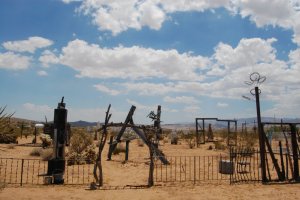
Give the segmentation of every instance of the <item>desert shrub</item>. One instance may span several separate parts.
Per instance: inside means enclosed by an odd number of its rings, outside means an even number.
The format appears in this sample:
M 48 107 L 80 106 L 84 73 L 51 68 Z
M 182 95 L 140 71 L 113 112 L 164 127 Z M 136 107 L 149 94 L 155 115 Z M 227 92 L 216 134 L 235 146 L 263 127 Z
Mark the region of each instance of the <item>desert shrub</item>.
M 127 139 L 135 138 L 136 137 L 136 133 L 132 131 L 132 130 L 127 128 L 124 133 L 122 137 L 122 138 L 126 140 Z
M 171 133 L 170 136 L 171 140 L 171 144 L 177 145 L 179 140 L 178 133 L 175 131 Z
M 47 161 L 52 159 L 53 157 L 53 149 L 51 148 L 47 149 L 42 149 L 40 153 L 40 155 L 43 161 Z
M 69 151 L 70 153 L 75 152 L 79 154 L 83 153 L 88 146 L 93 144 L 93 137 L 91 135 L 84 132 L 77 132 L 73 134 L 70 141 Z
M 70 141 L 69 151 L 68 156 L 68 160 L 67 164 L 69 165 L 80 164 L 93 163 L 96 157 L 96 155 L 95 146 L 93 142 L 93 136 L 90 134 L 83 132 L 78 131 L 78 132 L 73 133 L 72 137 Z
M 93 144 L 91 145 L 90 145 L 85 149 L 84 153 L 84 157 L 86 161 L 87 165 L 88 164 L 94 163 L 95 160 L 97 155 L 95 149 L 95 145 Z
M 223 143 L 219 141 L 215 141 L 214 143 L 215 147 L 215 149 L 220 150 L 225 150 L 226 148 L 226 147 Z
M 17 134 L 14 133 L 14 129 L 10 128 L 7 127 L 7 128 L 2 129 L 0 133 L 0 143 L 4 143 L 6 144 L 13 143 L 17 143 Z
M 48 147 L 52 144 L 52 140 L 50 136 L 51 135 L 46 134 L 42 134 L 40 135 L 40 139 L 42 142 L 42 147 L 44 148 Z
M 196 143 L 195 139 L 195 135 L 193 131 L 190 130 L 186 133 L 185 134 L 182 130 L 181 134 L 181 138 L 185 140 L 188 144 L 189 148 L 191 148 L 191 149 L 195 147 L 195 143 Z
M 5 144 L 13 143 L 17 143 L 17 135 L 14 130 L 11 126 L 10 120 L 13 115 L 14 114 L 6 114 L 5 111 L 6 107 L 0 107 L 0 143 L 7 143 Z
M 31 153 L 30 151 L 30 156 L 41 156 L 42 150 L 41 148 L 35 148 L 33 149 L 32 149 Z
M 165 137 L 163 140 L 163 144 L 165 144 L 169 142 L 168 138 Z
M 78 164 L 76 165 L 86 164 L 86 162 L 83 154 L 80 153 L 80 154 L 76 152 L 73 152 L 69 154 L 68 157 L 67 164 L 69 165 L 73 165 Z
M 125 153 L 126 152 L 126 148 L 125 148 L 124 144 L 120 143 L 118 143 L 116 148 L 115 149 L 113 153 L 114 155 L 118 155 L 120 153 Z

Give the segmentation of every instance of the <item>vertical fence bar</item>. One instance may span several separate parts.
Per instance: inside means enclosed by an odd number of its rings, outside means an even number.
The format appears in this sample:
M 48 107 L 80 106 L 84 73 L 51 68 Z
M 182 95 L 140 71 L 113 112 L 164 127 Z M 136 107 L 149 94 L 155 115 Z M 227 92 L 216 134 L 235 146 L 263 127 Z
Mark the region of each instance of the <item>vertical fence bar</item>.
M 9 178 L 10 182 L 11 183 L 12 183 L 11 179 L 12 181 L 12 167 L 13 169 L 12 165 L 14 160 L 12 159 L 11 158 L 11 162 L 10 165 L 11 163 L 10 168 L 11 168 L 10 171 L 10 180 Z
M 196 157 L 194 155 L 194 185 L 196 182 Z
M 83 177 L 83 184 L 86 182 L 84 181 L 85 179 L 85 172 L 84 174 L 85 165 L 83 165 L 83 171 L 82 169 Z
M 160 167 L 161 177 L 161 181 L 163 181 L 163 175 L 162 172 L 163 174 L 162 164 L 160 161 Z
M 168 178 L 167 167 L 169 165 L 165 165 L 166 171 L 166 182 L 168 182 Z M 169 160 L 167 158 L 166 156 L 166 160 Z
M 172 174 L 172 169 L 173 161 L 173 157 L 171 157 L 170 162 L 170 181 L 172 182 L 173 181 Z
M 199 156 L 198 155 L 199 167 L 199 182 L 201 179 L 201 167 L 200 163 L 202 163 L 200 161 L 201 157 Z
M 230 158 L 230 165 L 233 165 L 233 168 L 234 168 L 233 160 L 232 149 L 230 146 L 230 156 L 229 154 Z M 233 183 L 232 178 L 233 180 L 233 175 L 235 169 L 233 169 L 233 172 L 233 173 L 230 173 L 230 184 L 232 184 Z
M 179 157 L 180 159 L 180 166 L 179 164 L 180 168 L 180 183 L 182 179 L 181 178 L 181 167 L 182 169 L 181 162 L 181 156 Z
M 79 177 L 80 171 L 80 165 L 78 163 L 77 167 L 78 165 L 77 170 L 78 171 L 77 174 L 78 172 L 77 179 L 77 183 L 80 183 Z
M 189 156 L 189 181 L 191 181 L 191 156 Z
M 157 159 L 155 159 L 155 175 L 156 173 L 155 178 L 155 182 L 156 182 L 159 180 L 157 179 L 158 177 L 157 169 L 158 171 L 157 166 Z
M 7 165 L 7 159 L 5 160 L 5 164 L 4 177 L 4 183 L 6 183 L 6 179 Z
M 20 186 L 24 185 L 23 184 L 23 173 L 24 163 L 24 159 L 22 159 L 21 166 L 21 177 Z
M 38 173 L 37 177 L 38 175 L 37 180 L 37 185 L 39 182 L 40 175 L 39 177 L 40 173 L 40 160 L 38 160 L 38 171 L 37 169 Z
M 33 160 L 32 169 L 32 178 L 31 176 L 32 180 L 31 182 L 33 185 L 34 177 L 34 170 L 35 160 Z
M 186 172 L 187 173 L 186 160 L 186 155 L 185 157 L 184 166 L 184 170 L 185 174 L 184 172 L 185 180 L 183 181 L 186 181 L 186 174 L 187 176 Z
M 17 160 L 16 172 L 15 183 L 17 183 L 17 182 L 18 178 L 17 180 L 18 176 L 18 172 L 19 164 L 19 160 Z
M 177 179 L 177 156 L 175 156 L 175 182 Z

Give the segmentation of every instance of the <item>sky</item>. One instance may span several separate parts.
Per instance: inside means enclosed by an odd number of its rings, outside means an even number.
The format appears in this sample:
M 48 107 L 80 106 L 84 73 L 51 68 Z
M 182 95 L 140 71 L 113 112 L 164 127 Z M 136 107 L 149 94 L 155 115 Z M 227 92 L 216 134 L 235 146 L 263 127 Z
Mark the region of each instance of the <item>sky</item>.
M 111 103 L 112 122 L 123 122 L 132 104 L 137 106 L 134 116 L 135 123 L 152 123 L 147 116 L 151 111 L 156 111 L 158 105 L 162 106 L 162 122 L 167 123 L 194 122 L 196 117 L 211 117 L 233 119 L 256 116 L 254 96 L 248 92 L 257 85 L 248 85 L 244 83 L 249 80 L 249 75 L 254 72 L 266 77 L 266 81 L 258 85 L 261 91 L 260 95 L 262 116 L 300 118 L 300 0 L 138 0 L 0 0 L 0 107 L 7 106 L 6 112 L 15 112 L 15 117 L 43 121 L 46 115 L 48 120 L 53 120 L 53 110 L 64 95 L 69 121 L 103 121 L 107 107 Z M 241 97 L 246 95 L 251 101 Z

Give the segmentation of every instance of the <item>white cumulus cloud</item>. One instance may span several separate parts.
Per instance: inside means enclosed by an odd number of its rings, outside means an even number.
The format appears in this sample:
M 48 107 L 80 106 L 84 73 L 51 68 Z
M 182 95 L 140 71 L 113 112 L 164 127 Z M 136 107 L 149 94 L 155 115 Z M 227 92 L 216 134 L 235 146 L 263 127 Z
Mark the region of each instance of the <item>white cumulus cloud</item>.
M 40 76 L 47 76 L 48 74 L 46 71 L 42 70 L 41 70 L 36 73 Z
M 166 96 L 163 100 L 168 103 L 176 103 L 191 104 L 196 104 L 198 103 L 198 99 L 197 101 L 194 97 L 188 96 L 178 96 L 174 97 Z
M 202 75 L 198 73 L 199 69 L 206 67 L 209 62 L 208 58 L 200 56 L 193 56 L 188 53 L 184 53 L 180 54 L 176 49 L 168 50 L 158 50 L 150 48 L 145 48 L 137 46 L 127 47 L 120 46 L 110 49 L 106 48 L 102 48 L 98 45 L 94 44 L 89 44 L 85 41 L 76 39 L 68 43 L 68 45 L 62 49 L 62 52 L 60 56 L 60 63 L 70 67 L 79 72 L 79 77 L 102 78 L 119 78 L 124 79 L 128 78 L 133 79 L 164 78 L 175 80 L 199 80 L 204 79 Z
M 48 67 L 50 63 L 51 64 L 55 64 L 59 63 L 59 58 L 52 52 L 48 50 L 45 50 L 45 52 L 44 50 L 39 58 L 40 63 L 41 62 L 44 67 Z
M 44 48 L 49 46 L 53 44 L 54 43 L 50 40 L 42 37 L 34 36 L 32 37 L 30 37 L 26 40 L 13 41 L 9 41 L 5 42 L 2 44 L 4 48 L 5 48 L 8 50 L 18 52 L 27 52 L 34 53 L 36 49 L 40 48 Z
M 100 84 L 96 84 L 98 85 L 94 85 L 94 86 L 97 90 L 108 94 L 114 96 L 120 94 L 120 92 L 116 90 L 108 88 L 107 86 Z
M 239 15 L 245 18 L 249 17 L 249 19 L 255 23 L 257 27 L 262 27 L 270 25 L 294 30 L 294 36 L 293 41 L 299 45 L 300 43 L 300 24 L 299 20 L 300 16 L 299 1 L 295 0 L 272 0 L 271 2 L 268 0 L 190 0 L 142 0 L 144 1 L 136 0 L 115 0 L 111 1 L 103 0 L 83 0 L 77 11 L 81 12 L 92 17 L 93 19 L 93 23 L 98 26 L 99 30 L 106 30 L 111 31 L 114 36 L 129 29 L 133 29 L 140 30 L 143 26 L 147 26 L 152 29 L 156 30 L 160 29 L 165 21 L 171 18 L 171 13 L 182 12 L 189 12 L 194 11 L 201 12 L 218 8 L 223 7 L 233 14 Z M 75 0 L 62 0 L 66 3 L 69 3 Z
M 19 54 L 16 54 L 12 52 L 6 52 L 4 53 L 0 53 L 0 68 L 10 70 L 22 70 L 27 69 L 30 65 L 30 61 L 31 63 L 32 58 L 27 56 L 23 56 Z

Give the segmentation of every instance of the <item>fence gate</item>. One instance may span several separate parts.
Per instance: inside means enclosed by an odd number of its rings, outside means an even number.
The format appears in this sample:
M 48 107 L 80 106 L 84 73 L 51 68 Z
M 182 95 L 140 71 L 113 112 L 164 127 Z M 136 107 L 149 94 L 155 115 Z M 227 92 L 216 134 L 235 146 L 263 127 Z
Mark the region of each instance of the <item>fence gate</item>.
M 250 182 L 261 181 L 260 168 L 260 155 L 258 150 L 256 150 L 249 148 L 231 148 L 230 151 L 230 164 L 227 164 L 228 170 L 231 171 L 230 179 L 230 183 Z

